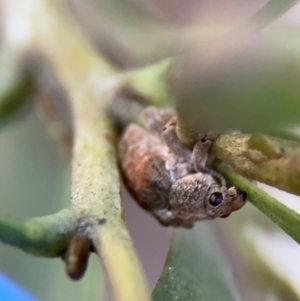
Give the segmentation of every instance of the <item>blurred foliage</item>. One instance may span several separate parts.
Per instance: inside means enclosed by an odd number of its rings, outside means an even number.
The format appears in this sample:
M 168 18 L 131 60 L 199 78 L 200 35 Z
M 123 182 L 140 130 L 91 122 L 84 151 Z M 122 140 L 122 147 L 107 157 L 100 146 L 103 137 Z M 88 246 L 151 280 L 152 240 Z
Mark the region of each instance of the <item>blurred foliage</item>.
M 238 269 L 240 264 L 244 265 L 247 271 L 247 275 L 245 280 L 245 292 L 249 292 L 250 298 L 245 297 L 246 300 L 284 300 L 294 301 L 300 299 L 299 288 L 297 283 L 299 278 L 299 247 L 298 243 L 288 236 L 273 223 L 261 212 L 250 203 L 238 214 L 234 214 L 230 219 L 226 219 L 222 224 L 222 233 L 227 235 L 227 241 L 237 253 L 241 257 L 235 261 Z M 282 191 L 263 185 L 264 188 L 267 188 L 267 192 L 283 201 L 284 199 L 286 204 L 299 203 L 300 197 L 292 196 Z
M 286 27 L 286 31 L 280 30 L 280 37 L 274 29 L 256 36 L 237 37 L 236 39 L 215 43 L 207 47 L 199 47 L 185 62 L 185 69 L 182 74 L 183 83 L 179 90 L 176 105 L 182 119 L 197 131 L 210 131 L 239 130 L 245 132 L 261 132 L 289 138 L 299 138 L 300 84 L 300 56 L 298 51 L 300 42 L 300 31 Z
M 22 65 L 19 60 L 18 56 L 8 49 L 6 49 L 0 45 L 0 126 L 17 112 L 18 112 L 20 108 L 24 106 L 25 103 L 29 101 L 29 97 L 33 92 L 33 82 L 31 77 L 29 73 Z
M 210 222 L 202 222 L 201 225 L 197 225 L 193 230 L 174 229 L 170 249 L 164 268 L 153 294 L 153 300 L 158 301 L 172 301 L 177 300 L 196 301 L 200 300 L 205 301 L 218 300 L 227 301 L 240 300 L 234 287 L 233 281 L 229 267 L 225 258 L 211 228 Z
M 248 132 L 258 131 L 293 138 L 299 138 L 299 125 L 300 93 L 299 78 L 300 64 L 299 47 L 299 29 L 289 29 L 285 31 L 276 29 L 269 30 L 258 36 L 249 35 L 225 38 L 204 46 L 200 41 L 194 41 L 196 46 L 183 61 L 182 81 L 177 89 L 176 104 L 181 119 L 198 131 L 225 130 L 237 129 Z M 235 301 L 240 299 L 234 287 L 232 273 L 227 265 L 227 258 L 219 251 L 223 247 L 216 242 L 209 223 L 203 223 L 192 230 L 175 230 L 166 264 L 153 294 L 154 301 L 167 300 L 214 300 Z M 174 40 L 164 38 L 169 35 L 168 29 L 164 30 L 163 22 L 157 22 L 157 18 L 150 14 L 148 9 L 131 1 L 95 1 L 89 1 L 88 14 L 81 16 L 83 21 L 98 5 L 100 14 L 95 14 L 107 29 L 102 35 L 108 41 L 113 38 L 120 41 L 104 47 L 104 51 L 119 66 L 135 65 L 163 56 Z M 18 167 L 17 174 L 11 173 L 8 186 L 6 190 L 16 190 L 14 196 L 19 202 L 14 205 L 12 212 L 21 216 L 24 212 L 35 215 L 34 211 L 56 209 L 50 194 L 62 190 L 61 184 L 66 182 L 63 175 L 67 167 L 56 157 L 26 150 L 30 143 L 47 144 L 44 139 L 44 132 L 40 137 L 35 131 L 40 126 L 35 123 L 35 129 L 31 128 L 21 132 L 15 137 L 2 140 L 3 170 L 12 170 L 11 166 Z M 44 300 L 61 299 L 63 295 L 73 300 L 98 300 L 102 295 L 104 290 L 102 270 L 98 267 L 79 285 L 70 284 L 62 275 L 61 262 L 52 281 L 52 263 L 44 261 L 37 270 L 33 268 L 38 259 L 29 259 L 24 254 L 11 256 L 9 248 L 3 265 L 6 272 L 16 274 L 18 279 L 32 289 Z M 258 190 L 244 179 L 233 175 L 232 180 L 248 192 L 252 202 L 296 239 L 300 241 L 298 233 L 299 216 Z M 166 102 L 170 99 L 166 83 L 172 85 L 166 75 L 171 60 L 167 60 L 160 64 L 133 72 L 127 77 L 135 89 L 144 91 L 146 97 L 156 96 L 151 100 L 157 103 Z M 14 70 L 15 66 L 4 68 L 0 61 L 0 116 L 8 116 L 20 107 L 32 87 L 30 83 Z M 264 9 L 262 15 L 272 6 L 277 16 L 287 9 L 287 5 L 296 1 L 280 1 L 276 0 Z M 117 281 L 120 275 L 113 265 L 119 262 L 114 255 L 111 262 L 112 282 Z M 83 78 L 81 71 L 88 71 L 86 56 L 80 58 L 84 64 L 77 65 L 78 78 Z M 51 54 L 49 41 L 57 41 L 57 36 L 47 37 L 47 46 L 41 43 L 46 54 Z M 48 179 L 30 177 L 31 168 L 39 174 L 50 173 Z M 17 154 L 16 148 L 20 148 L 18 155 L 27 161 L 17 165 L 11 155 Z M 23 178 L 27 186 L 38 194 L 17 191 L 24 185 Z M 53 162 L 62 163 L 63 167 L 53 173 Z M 65 78 L 68 84 L 74 70 L 69 69 Z M 66 50 L 62 40 L 57 42 L 58 50 Z M 123 280 L 118 283 L 125 283 L 124 278 L 130 279 L 126 270 L 122 270 Z M 80 44 L 85 53 L 91 54 L 89 46 Z M 69 52 L 57 51 L 56 56 L 64 52 L 65 57 L 72 57 Z M 39 202 L 44 196 L 48 200 L 45 207 Z M 80 1 L 73 1 L 77 6 L 77 13 L 81 10 Z M 21 265 L 27 267 L 21 270 L 15 262 L 16 258 Z M 132 263 L 126 262 L 127 258 L 123 260 L 129 271 Z M 27 203 L 28 199 L 37 200 L 32 206 Z M 58 199 L 67 200 L 67 195 L 55 197 Z M 42 279 L 42 285 L 37 286 L 37 279 Z M 56 22 L 56 30 L 63 23 Z M 146 78 L 145 83 L 141 77 L 141 73 Z M 49 183 L 57 185 L 55 190 Z M 73 41 L 78 42 L 76 33 Z M 183 45 L 177 45 L 176 52 Z M 28 278 L 28 269 L 32 272 Z M 92 268 L 97 267 L 92 262 Z M 178 38 L 177 44 L 182 43 Z M 68 33 L 68 29 L 62 33 Z
M 260 30 L 267 26 L 275 21 L 287 11 L 294 5 L 297 4 L 298 0 L 270 0 L 259 10 L 250 17 L 245 23 L 248 25 L 253 26 L 256 30 Z
M 160 59 L 170 55 L 170 53 L 176 52 L 177 44 L 172 34 L 172 29 L 157 8 L 149 1 L 143 1 L 125 0 L 127 1 L 114 0 L 110 1 L 106 0 L 91 0 L 83 2 L 79 0 L 67 0 L 69 10 L 74 18 L 78 21 L 85 32 L 90 38 L 93 44 L 105 54 L 110 60 L 114 64 L 122 68 L 126 68 L 141 65 L 152 62 L 153 63 Z

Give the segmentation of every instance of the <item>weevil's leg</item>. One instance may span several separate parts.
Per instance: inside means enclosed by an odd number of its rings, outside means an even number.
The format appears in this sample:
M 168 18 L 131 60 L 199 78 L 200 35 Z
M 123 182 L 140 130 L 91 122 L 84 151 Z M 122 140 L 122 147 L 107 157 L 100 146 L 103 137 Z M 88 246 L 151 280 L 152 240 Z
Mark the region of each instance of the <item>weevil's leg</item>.
M 199 140 L 203 141 L 203 142 L 208 140 L 213 141 L 221 134 L 218 132 L 208 132 L 204 134 L 199 134 L 198 139 Z
M 165 209 L 161 210 L 156 210 L 158 211 L 154 212 L 154 215 L 163 226 L 183 227 L 186 228 L 192 228 L 194 223 L 190 220 L 183 220 L 174 216 L 171 211 L 168 210 L 168 209 Z
M 189 228 L 187 229 L 193 228 L 194 224 L 194 222 L 189 220 L 184 220 L 177 218 L 175 218 L 172 225 L 174 227 L 178 227 Z
M 162 137 L 166 144 L 174 153 L 180 157 L 184 158 L 184 160 L 189 161 L 191 157 L 191 153 L 190 149 L 182 144 L 179 140 L 176 133 L 176 123 L 177 121 L 175 113 L 173 109 L 159 109 L 155 107 L 151 106 L 146 108 L 142 113 L 142 118 L 146 126 L 156 132 Z
M 190 220 L 182 220 L 177 218 L 177 223 L 175 227 L 193 228 L 194 224 L 194 222 Z
M 148 107 L 142 111 L 142 120 L 146 127 L 158 133 L 159 134 L 161 134 L 165 124 L 161 116 L 158 108 L 151 106 L 152 107 Z
M 206 173 L 210 173 L 208 168 L 206 167 L 206 163 L 208 155 L 208 151 L 210 147 L 212 142 L 209 140 L 204 140 L 206 141 L 200 140 L 195 145 L 193 149 L 192 157 L 194 165 L 195 170 L 198 172 Z
M 175 112 L 172 108 L 159 109 L 153 106 L 148 106 L 150 107 L 145 108 L 142 113 L 142 120 L 145 125 L 150 129 L 156 132 L 160 135 L 161 135 L 166 123 L 173 117 L 175 116 Z
M 177 120 L 174 116 L 166 125 L 163 130 L 162 135 L 162 137 L 168 147 L 178 156 L 182 158 L 186 161 L 188 162 L 191 158 L 191 150 L 186 146 L 181 143 L 178 138 L 176 131 L 176 124 Z
M 167 209 L 161 209 L 159 210 L 155 210 L 153 214 L 160 223 L 165 226 L 170 226 L 174 225 L 174 223 L 175 219 L 176 219 L 172 213 L 172 212 Z
M 204 139 L 206 138 L 202 138 L 201 140 L 196 143 L 193 149 L 193 156 L 192 154 L 193 159 L 194 167 L 197 172 L 201 172 L 204 173 L 209 174 L 215 178 L 217 180 L 218 180 L 223 187 L 226 187 L 226 182 L 223 176 L 212 170 L 207 167 L 206 168 L 206 163 L 208 155 L 208 151 L 211 145 L 212 141 L 211 139 L 207 140 Z
M 172 108 L 168 107 L 170 108 L 165 108 L 159 109 L 160 114 L 164 122 L 165 125 L 170 119 L 171 121 L 171 119 L 176 117 L 176 111 Z

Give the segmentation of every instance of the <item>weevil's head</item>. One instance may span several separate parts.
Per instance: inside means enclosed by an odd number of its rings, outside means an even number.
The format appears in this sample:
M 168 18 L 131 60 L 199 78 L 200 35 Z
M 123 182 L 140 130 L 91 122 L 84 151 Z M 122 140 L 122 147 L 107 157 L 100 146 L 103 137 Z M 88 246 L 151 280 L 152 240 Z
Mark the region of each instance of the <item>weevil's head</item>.
M 234 187 L 228 188 L 208 174 L 197 173 L 185 176 L 174 183 L 171 188 L 169 199 L 170 208 L 174 215 L 182 219 L 189 219 L 194 221 L 208 219 L 212 219 L 220 217 L 224 218 L 229 216 L 234 211 L 239 209 L 245 205 L 247 196 L 246 192 Z
M 213 218 L 219 217 L 224 218 L 228 217 L 232 212 L 238 210 L 244 206 L 246 202 L 247 196 L 246 192 L 239 189 L 240 188 L 231 187 L 228 189 L 217 184 L 213 184 L 209 189 L 206 197 L 204 201 L 207 215 Z

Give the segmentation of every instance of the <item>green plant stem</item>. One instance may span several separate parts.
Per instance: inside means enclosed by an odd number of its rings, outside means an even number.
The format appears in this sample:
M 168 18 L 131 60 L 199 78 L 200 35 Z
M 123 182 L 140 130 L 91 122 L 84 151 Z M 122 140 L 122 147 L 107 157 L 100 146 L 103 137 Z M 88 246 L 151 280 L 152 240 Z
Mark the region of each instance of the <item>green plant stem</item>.
M 55 214 L 48 216 L 33 218 L 22 224 L 5 219 L 0 219 L 0 239 L 3 243 L 11 245 L 19 248 L 26 252 L 36 256 L 51 257 L 56 257 L 60 255 L 63 250 L 67 247 L 70 240 L 76 231 L 77 229 L 77 221 L 70 210 L 63 210 Z
M 222 161 L 230 165 L 236 171 L 240 174 L 246 177 L 284 190 L 294 194 L 300 195 L 300 142 L 271 137 L 260 134 L 247 134 L 233 133 L 231 134 L 222 134 L 213 144 L 211 150 L 211 154 Z
M 241 189 L 247 192 L 248 200 L 282 229 L 296 241 L 300 244 L 300 234 L 299 230 L 300 226 L 300 215 L 283 204 L 260 189 L 253 183 L 231 170 L 227 167 L 221 165 L 215 168 L 217 171 L 224 175 L 227 180 Z
M 117 300 L 148 300 L 148 295 L 130 237 L 124 223 L 120 194 L 120 176 L 118 171 L 114 146 L 114 134 L 112 126 L 104 112 L 99 110 L 94 98 L 85 97 L 80 101 L 73 103 L 75 124 L 75 142 L 73 156 L 72 189 L 71 209 L 78 218 L 80 231 L 91 239 L 96 251 L 102 258 L 109 274 L 114 291 Z

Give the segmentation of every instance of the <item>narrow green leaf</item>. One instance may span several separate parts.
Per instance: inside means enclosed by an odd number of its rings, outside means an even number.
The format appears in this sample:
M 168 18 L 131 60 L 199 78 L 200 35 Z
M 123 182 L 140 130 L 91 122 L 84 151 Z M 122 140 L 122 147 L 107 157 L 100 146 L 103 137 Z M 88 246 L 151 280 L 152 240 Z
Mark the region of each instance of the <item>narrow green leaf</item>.
M 289 235 L 296 241 L 300 244 L 300 215 L 263 191 L 250 181 L 234 172 L 223 166 L 220 166 L 216 169 L 221 173 L 232 183 L 241 189 L 247 192 L 248 200 L 255 206 Z
M 168 256 L 161 276 L 153 293 L 153 300 L 158 301 L 182 301 L 213 301 L 218 300 L 227 301 L 240 300 L 234 290 L 234 286 L 231 273 L 228 267 L 228 262 L 224 257 L 216 240 L 212 231 L 210 222 L 203 222 L 191 230 L 177 229 L 173 231 L 172 241 Z

